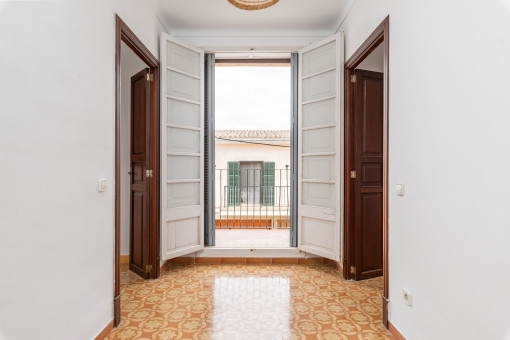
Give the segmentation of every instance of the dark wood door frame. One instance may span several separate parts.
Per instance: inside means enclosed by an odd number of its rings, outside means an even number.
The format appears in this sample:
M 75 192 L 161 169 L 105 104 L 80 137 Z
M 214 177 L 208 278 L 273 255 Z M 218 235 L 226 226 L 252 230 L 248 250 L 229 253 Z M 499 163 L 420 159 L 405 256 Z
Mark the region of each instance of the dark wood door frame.
M 120 199 L 121 195 L 120 178 L 120 159 L 121 143 L 120 139 L 121 117 L 121 42 L 123 42 L 139 57 L 149 66 L 152 77 L 150 92 L 150 126 L 151 132 L 149 145 L 150 149 L 149 162 L 153 171 L 153 176 L 150 180 L 149 191 L 149 217 L 150 223 L 149 230 L 150 248 L 149 255 L 152 266 L 149 278 L 158 278 L 160 273 L 160 224 L 159 203 L 160 181 L 159 177 L 160 161 L 160 126 L 159 113 L 160 65 L 158 60 L 145 46 L 141 41 L 123 21 L 120 17 L 116 14 L 115 39 L 115 231 L 114 290 L 114 325 L 117 326 L 120 322 L 120 224 L 121 208 Z
M 345 96 L 346 100 L 345 113 L 345 175 L 344 181 L 345 189 L 345 209 L 344 213 L 345 219 L 344 252 L 343 272 L 344 278 L 349 279 L 354 278 L 350 268 L 354 262 L 354 258 L 355 253 L 353 247 L 354 237 L 352 209 L 353 208 L 351 194 L 352 184 L 350 180 L 350 171 L 353 166 L 353 155 L 352 148 L 353 138 L 352 134 L 354 109 L 353 102 L 353 92 L 354 88 L 351 82 L 351 76 L 358 65 L 376 48 L 381 44 L 384 44 L 384 48 L 383 111 L 383 278 L 384 282 L 383 295 L 383 324 L 388 328 L 388 305 L 389 293 L 388 260 L 388 196 L 389 192 L 388 185 L 388 152 L 389 98 L 388 94 L 389 90 L 389 15 L 383 21 L 365 41 L 351 57 L 345 62 Z

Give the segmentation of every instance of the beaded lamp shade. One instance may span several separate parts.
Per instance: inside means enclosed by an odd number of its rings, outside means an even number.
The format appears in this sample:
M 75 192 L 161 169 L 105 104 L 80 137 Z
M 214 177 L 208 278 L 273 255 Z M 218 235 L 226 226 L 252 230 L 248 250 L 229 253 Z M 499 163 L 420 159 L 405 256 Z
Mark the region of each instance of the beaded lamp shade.
M 270 7 L 277 3 L 280 0 L 228 0 L 231 4 L 241 9 L 246 10 L 258 10 Z

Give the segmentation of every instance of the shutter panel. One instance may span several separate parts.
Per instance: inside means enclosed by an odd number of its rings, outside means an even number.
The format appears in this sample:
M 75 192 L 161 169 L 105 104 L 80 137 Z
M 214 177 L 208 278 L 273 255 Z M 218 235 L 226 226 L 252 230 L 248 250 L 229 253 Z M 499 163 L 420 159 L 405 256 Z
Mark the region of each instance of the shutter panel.
M 240 206 L 240 162 L 228 162 L 228 206 Z
M 204 54 L 202 50 L 185 43 L 166 34 L 162 34 L 160 47 L 161 75 L 161 229 L 161 259 L 166 260 L 204 249 L 204 172 L 204 142 L 203 129 L 204 95 Z
M 275 162 L 264 162 L 263 165 L 263 206 L 274 206 L 275 187 L 274 189 L 275 181 Z
M 298 66 L 299 54 L 293 53 L 291 56 L 292 96 L 291 110 L 292 112 L 291 139 L 291 163 L 290 167 L 291 171 L 290 200 L 290 226 L 291 240 L 290 244 L 293 248 L 298 246 L 298 231 L 297 227 L 298 223 L 298 166 L 299 168 L 298 159 L 299 158 L 298 151 L 298 113 L 299 101 L 298 92 L 299 72 L 298 73 L 299 64 Z
M 344 94 L 343 87 L 344 39 L 340 33 L 301 50 L 299 58 L 299 97 L 298 138 L 299 162 L 298 177 L 299 193 L 298 230 L 299 234 L 298 241 L 300 250 L 331 259 L 336 261 L 340 261 L 343 202 L 343 128 L 343 118 Z
M 215 100 L 214 86 L 215 64 L 215 54 L 205 54 L 204 91 L 204 179 L 204 241 L 205 245 L 211 246 L 215 246 L 215 159 L 214 155 L 215 149 L 215 133 L 214 116 Z

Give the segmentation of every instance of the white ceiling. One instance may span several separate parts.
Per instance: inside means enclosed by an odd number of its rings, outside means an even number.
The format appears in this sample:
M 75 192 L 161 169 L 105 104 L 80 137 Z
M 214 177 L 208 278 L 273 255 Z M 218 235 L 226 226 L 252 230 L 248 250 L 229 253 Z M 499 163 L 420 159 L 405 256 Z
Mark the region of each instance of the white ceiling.
M 160 3 L 163 14 L 162 19 L 172 34 L 177 33 L 199 31 L 256 31 L 260 33 L 272 31 L 291 32 L 298 34 L 305 32 L 330 32 L 334 30 L 344 7 L 349 0 L 281 0 L 275 5 L 269 8 L 255 11 L 244 11 L 233 6 L 226 0 L 161 0 Z

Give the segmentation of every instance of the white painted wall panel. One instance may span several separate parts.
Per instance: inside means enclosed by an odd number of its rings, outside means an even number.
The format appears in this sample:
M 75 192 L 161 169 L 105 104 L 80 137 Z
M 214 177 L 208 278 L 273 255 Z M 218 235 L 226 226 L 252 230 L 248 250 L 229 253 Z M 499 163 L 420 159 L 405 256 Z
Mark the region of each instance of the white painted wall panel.
M 191 130 L 179 128 L 168 128 L 167 151 L 175 153 L 200 153 L 200 131 L 196 130 Z
M 304 77 L 309 76 L 322 71 L 330 69 L 334 69 L 336 65 L 335 53 L 336 45 L 334 41 L 330 43 L 316 49 L 303 54 L 302 69 L 302 76 Z
M 168 71 L 167 82 L 168 95 L 171 96 L 196 102 L 200 102 L 200 80 L 177 72 Z
M 185 48 L 176 44 L 169 43 L 167 47 L 167 66 L 172 68 L 177 69 L 196 76 L 200 76 L 200 69 L 199 65 L 200 59 L 200 54 Z
M 335 240 L 330 236 L 334 233 L 335 223 L 333 222 L 315 219 L 310 219 L 306 217 L 302 219 L 302 233 L 305 240 L 303 245 L 329 250 L 331 252 L 335 252 Z
M 329 208 L 333 209 L 336 208 L 335 189 L 335 184 L 316 183 L 310 183 L 304 182 L 302 185 L 302 190 L 301 194 L 302 200 L 302 204 L 310 206 Z
M 167 120 L 173 124 L 190 127 L 200 127 L 200 105 L 185 102 L 178 100 L 168 99 L 167 110 Z
M 313 153 L 335 152 L 335 130 L 334 126 L 329 128 L 322 128 L 316 129 L 306 130 L 302 131 L 303 141 L 302 151 L 304 154 Z
M 168 208 L 174 208 L 200 204 L 200 183 L 190 182 L 192 183 L 176 183 L 168 184 L 168 192 L 167 196 L 168 204 L 167 203 Z
M 167 160 L 168 164 L 167 169 L 167 180 L 190 179 L 200 179 L 200 156 L 169 156 Z
M 200 218 L 191 218 L 189 219 L 178 220 L 174 222 L 174 229 L 175 237 L 174 235 L 175 243 L 175 248 L 177 249 L 185 247 L 196 246 L 197 243 L 200 243 L 200 232 L 202 229 L 200 226 Z M 192 229 L 192 232 L 189 230 Z
M 302 124 L 303 128 L 328 124 L 333 124 L 335 121 L 335 99 L 326 100 L 303 105 L 302 120 Z
M 330 156 L 308 156 L 302 158 L 302 179 L 307 179 L 334 180 L 336 171 L 334 161 L 334 157 Z
M 329 72 L 323 73 L 304 79 L 302 84 L 303 88 L 303 102 L 321 99 L 333 96 L 337 93 L 335 92 L 336 86 L 335 82 L 336 76 L 336 71 L 331 71 Z

